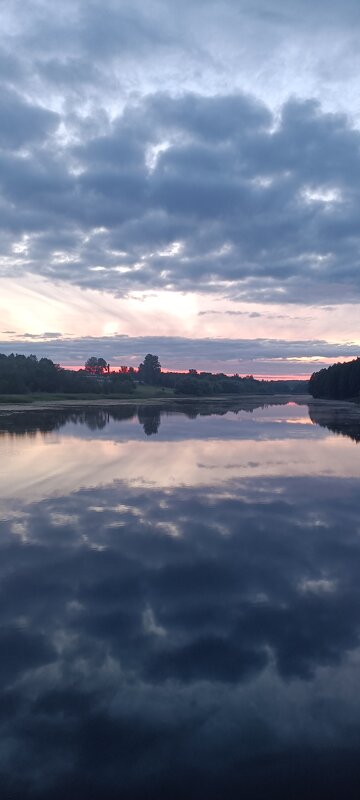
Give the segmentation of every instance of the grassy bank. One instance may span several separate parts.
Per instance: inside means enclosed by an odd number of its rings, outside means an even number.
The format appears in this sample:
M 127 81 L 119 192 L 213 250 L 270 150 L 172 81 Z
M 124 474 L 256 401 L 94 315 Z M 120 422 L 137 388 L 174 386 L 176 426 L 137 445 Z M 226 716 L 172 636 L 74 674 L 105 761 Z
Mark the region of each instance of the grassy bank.
M 27 404 L 31 404 L 67 401 L 112 401 L 125 400 L 135 402 L 144 399 L 154 398 L 173 397 L 175 392 L 171 389 L 159 388 L 144 385 L 137 387 L 136 391 L 127 394 L 123 393 L 48 393 L 16 394 L 12 395 L 0 394 L 0 404 Z

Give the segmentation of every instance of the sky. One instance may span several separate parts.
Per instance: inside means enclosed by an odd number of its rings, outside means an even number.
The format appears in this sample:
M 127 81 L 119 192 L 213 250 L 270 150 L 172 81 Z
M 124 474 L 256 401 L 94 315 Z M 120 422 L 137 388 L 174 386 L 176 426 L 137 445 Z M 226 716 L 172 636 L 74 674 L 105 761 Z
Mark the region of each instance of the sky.
M 147 352 L 157 353 L 163 368 L 185 370 L 191 368 L 259 376 L 304 377 L 328 364 L 360 355 L 359 311 L 360 307 L 360 131 L 359 54 L 360 6 L 358 0 L 202 0 L 63 0 L 60 5 L 46 0 L 3 0 L 0 10 L 0 352 L 44 355 L 63 365 L 81 366 L 91 354 L 106 358 L 114 368 L 122 364 L 137 366 Z

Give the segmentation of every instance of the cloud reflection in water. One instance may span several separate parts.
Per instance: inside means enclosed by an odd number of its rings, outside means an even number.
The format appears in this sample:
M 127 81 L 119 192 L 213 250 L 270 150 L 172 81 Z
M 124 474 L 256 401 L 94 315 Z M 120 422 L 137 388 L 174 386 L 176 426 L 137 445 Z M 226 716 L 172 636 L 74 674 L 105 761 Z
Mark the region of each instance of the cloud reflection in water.
M 109 440 L 82 425 L 76 441 L 73 421 L 45 435 L 3 437 L 0 443 L 8 455 L 2 498 L 3 517 L 0 523 L 1 695 L 0 783 L 13 798 L 62 798 L 69 790 L 79 798 L 173 798 L 263 797 L 338 797 L 340 790 L 355 798 L 360 727 L 359 678 L 360 587 L 360 523 L 358 513 L 359 464 L 356 444 L 314 426 L 301 425 L 301 434 L 286 422 L 287 406 L 274 408 L 278 428 L 274 428 L 269 409 L 192 420 L 171 413 L 166 419 L 166 441 L 131 434 L 126 422 L 116 421 L 118 435 Z M 21 461 L 33 471 L 24 494 L 9 491 L 6 474 L 23 476 Z M 324 447 L 333 460 L 333 472 L 325 470 Z M 208 438 L 195 438 L 202 423 Z M 117 453 L 109 468 L 108 448 Z M 77 475 L 82 460 L 90 469 Z M 74 488 L 64 480 L 66 466 Z M 180 438 L 177 426 L 189 432 Z M 303 408 L 290 412 L 302 417 Z M 34 447 L 37 459 L 28 458 Z

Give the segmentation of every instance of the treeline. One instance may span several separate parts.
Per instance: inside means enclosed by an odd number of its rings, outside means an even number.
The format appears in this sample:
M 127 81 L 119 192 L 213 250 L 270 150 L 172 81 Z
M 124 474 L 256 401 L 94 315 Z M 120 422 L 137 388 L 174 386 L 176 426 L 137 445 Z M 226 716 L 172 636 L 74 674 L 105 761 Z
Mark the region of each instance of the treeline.
M 360 397 L 360 357 L 349 362 L 343 363 L 337 363 L 312 374 L 309 383 L 309 392 L 314 398 L 345 399 L 354 399 Z
M 162 372 L 158 357 L 148 353 L 138 368 L 122 366 L 117 371 L 111 369 L 104 359 L 93 356 L 86 363 L 84 368 L 77 371 L 64 369 L 47 358 L 38 358 L 33 355 L 28 356 L 16 354 L 6 355 L 0 353 L 0 394 L 11 395 L 38 393 L 93 394 L 122 394 L 127 395 L 135 393 L 139 386 L 138 395 L 142 385 L 180 396 L 209 397 L 223 395 L 263 395 L 292 393 L 306 390 L 307 386 L 304 381 L 260 381 L 251 376 L 242 377 L 238 375 L 228 376 L 223 373 L 199 372 L 192 368 L 187 374 L 175 372 Z
M 209 397 L 230 394 L 244 395 L 249 394 L 275 394 L 290 393 L 304 389 L 305 381 L 258 381 L 251 375 L 244 377 L 237 375 L 229 376 L 223 373 L 214 373 L 192 369 L 186 374 L 177 372 L 162 372 L 158 356 L 147 354 L 137 371 L 136 378 L 142 383 L 173 390 L 175 395 L 192 396 L 204 396 Z
M 291 393 L 299 390 L 299 385 L 305 382 L 270 381 L 258 380 L 251 376 L 242 377 L 238 376 L 228 376 L 222 373 L 216 373 L 204 372 L 196 373 L 192 370 L 190 374 L 186 375 L 179 373 L 162 373 L 161 380 L 162 385 L 169 388 L 173 388 L 176 395 L 207 396 L 232 394 L 245 395 L 258 394 L 263 395 Z
M 43 392 L 50 393 L 90 393 L 100 394 L 123 393 L 127 394 L 135 391 L 135 384 L 128 375 L 119 373 L 110 374 L 103 380 L 90 379 L 84 370 L 75 371 L 63 369 L 48 358 L 37 359 L 34 355 L 27 356 L 17 354 L 5 355 L 0 353 L 0 394 L 11 395 Z

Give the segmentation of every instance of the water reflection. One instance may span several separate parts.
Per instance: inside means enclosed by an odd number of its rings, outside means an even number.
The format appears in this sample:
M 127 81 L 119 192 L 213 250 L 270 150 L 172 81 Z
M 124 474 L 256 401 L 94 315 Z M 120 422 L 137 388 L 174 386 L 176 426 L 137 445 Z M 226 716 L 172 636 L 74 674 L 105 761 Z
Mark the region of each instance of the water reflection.
M 313 402 L 308 405 L 310 420 L 316 424 L 326 428 L 334 433 L 348 437 L 355 442 L 360 442 L 359 407 L 348 403 L 338 403 L 336 404 L 330 403 Z
M 149 406 L 139 407 L 138 414 L 138 419 L 139 423 L 143 426 L 144 433 L 148 436 L 158 434 L 160 425 L 161 415 L 161 408 L 153 408 Z
M 355 441 L 359 441 L 359 407 L 349 403 L 332 403 L 328 401 L 292 402 L 276 397 L 273 402 L 246 398 L 239 402 L 213 401 L 198 403 L 190 401 L 177 404 L 173 402 L 160 405 L 124 405 L 108 407 L 89 407 L 62 409 L 29 410 L 25 412 L 0 412 L 0 436 L 34 436 L 37 432 L 48 433 L 63 430 L 69 432 L 76 428 L 77 436 L 86 437 L 86 431 L 104 431 L 113 435 L 116 430 L 110 423 L 131 423 L 131 438 L 134 438 L 133 424 L 139 422 L 146 437 L 159 434 L 161 425 L 170 419 L 171 423 L 176 416 L 178 420 L 202 420 L 211 416 L 211 435 L 216 434 L 215 420 L 219 420 L 223 417 L 230 421 L 237 417 L 243 420 L 252 415 L 258 424 L 264 423 L 268 426 L 312 425 L 324 427 L 331 431 L 348 437 Z M 130 430 L 117 425 L 118 433 Z M 221 437 L 227 434 L 222 424 Z M 188 437 L 193 431 L 188 427 Z M 206 429 L 205 436 L 210 432 Z M 198 439 L 198 429 L 195 434 Z M 184 427 L 180 432 L 185 433 Z M 172 429 L 171 436 L 175 433 Z
M 66 797 L 141 800 L 145 798 L 258 798 L 357 797 L 359 775 L 358 750 L 360 740 L 359 645 L 360 617 L 360 522 L 358 512 L 358 449 L 350 439 L 336 437 L 326 429 L 286 421 L 302 418 L 304 408 L 283 406 L 254 410 L 251 414 L 198 415 L 194 421 L 168 409 L 156 434 L 148 436 L 141 426 L 158 419 L 158 412 L 128 416 L 88 430 L 88 437 L 74 435 L 78 417 L 44 435 L 3 437 L 0 446 L 8 456 L 2 479 L 3 518 L 0 522 L 1 712 L 0 783 L 4 796 L 25 800 Z M 14 483 L 23 458 L 36 469 L 29 454 L 34 448 L 50 473 L 25 496 L 5 480 L 10 471 Z M 126 427 L 126 441 L 101 438 L 113 424 Z M 321 467 L 325 445 L 337 468 L 332 474 Z M 104 471 L 108 449 L 116 450 L 116 470 Z M 61 490 L 64 463 L 74 483 Z M 194 472 L 193 450 L 203 463 Z M 82 484 L 76 475 L 83 458 Z M 87 467 L 91 472 L 91 486 L 85 481 Z M 134 477 L 147 474 L 146 485 Z M 313 474 L 306 472 L 312 458 Z
M 191 400 L 178 403 L 172 401 L 168 403 L 143 405 L 114 405 L 106 407 L 94 406 L 66 409 L 46 408 L 41 410 L 31 409 L 19 412 L 0 412 L 0 435 L 5 432 L 9 434 L 20 435 L 38 432 L 46 433 L 75 425 L 92 431 L 101 430 L 109 426 L 110 422 L 138 421 L 143 428 L 145 435 L 157 434 L 162 420 L 175 415 L 190 420 L 195 420 L 200 417 L 218 417 L 243 414 L 247 415 L 259 410 L 263 413 L 260 419 L 266 417 L 266 411 L 274 417 L 274 411 L 278 406 L 282 408 L 286 407 L 286 416 L 281 421 L 291 421 L 295 411 L 299 416 L 298 405 L 294 402 L 289 403 L 286 399 L 276 398 L 271 402 L 260 399 L 254 399 L 249 397 L 239 401 L 211 401 L 199 403 Z M 304 416 L 303 421 L 308 417 Z

